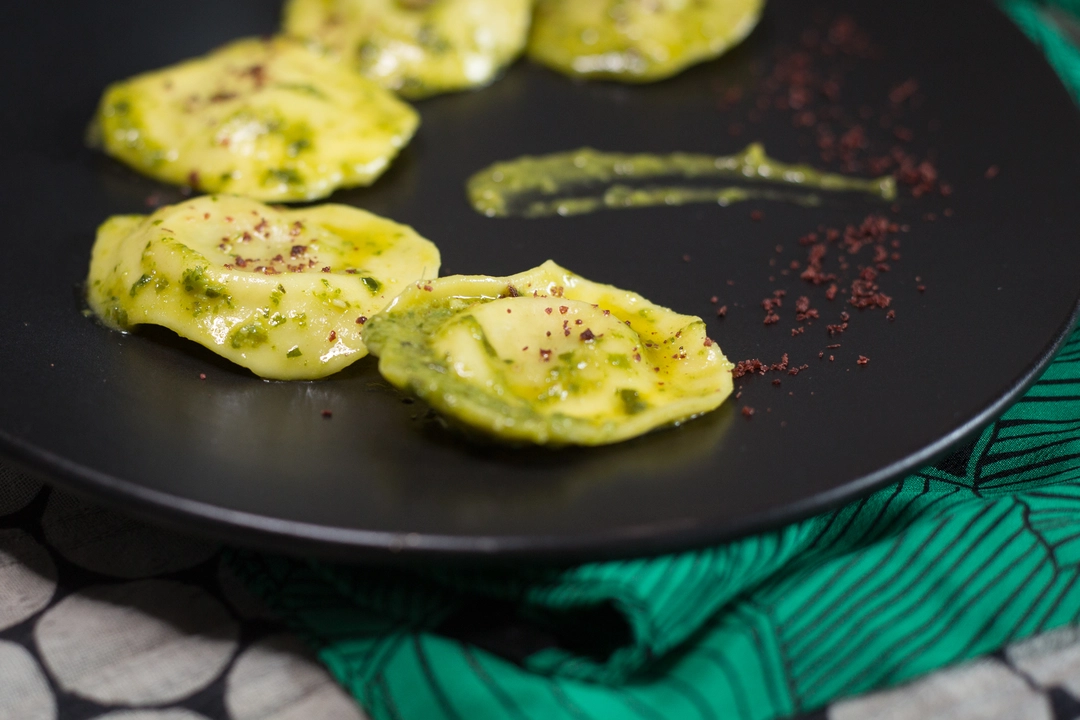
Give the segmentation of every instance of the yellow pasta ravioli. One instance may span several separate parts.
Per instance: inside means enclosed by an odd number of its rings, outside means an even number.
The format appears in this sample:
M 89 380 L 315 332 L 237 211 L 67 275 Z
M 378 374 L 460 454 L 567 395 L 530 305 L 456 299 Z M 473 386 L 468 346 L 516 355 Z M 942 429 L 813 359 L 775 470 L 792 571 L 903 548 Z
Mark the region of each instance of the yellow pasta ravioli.
M 395 386 L 413 392 L 442 413 L 493 436 L 513 442 L 597 445 L 622 441 L 661 426 L 677 423 L 717 408 L 732 391 L 731 365 L 707 334 L 704 321 L 657 306 L 637 294 L 586 280 L 550 261 L 535 269 L 512 277 L 455 276 L 413 284 L 366 326 L 362 339 L 378 358 L 380 372 Z
M 144 323 L 162 325 L 267 379 L 314 379 L 334 373 L 368 353 L 361 337 L 363 324 L 415 280 L 436 277 L 440 262 L 438 248 L 407 227 L 350 206 L 328 205 L 295 210 L 278 210 L 252 200 L 228 196 L 205 196 L 146 215 L 114 216 L 101 225 L 92 253 L 87 292 L 90 307 L 108 326 L 125 331 Z
M 205 192 L 223 192 L 268 201 L 299 201 L 323 198 L 338 188 L 371 184 L 412 137 L 419 123 L 416 111 L 376 84 L 286 38 L 238 40 L 207 55 L 110 85 L 102 97 L 92 133 L 105 151 L 141 172 L 166 182 L 184 184 Z
M 531 58 L 568 75 L 633 82 L 646 82 L 666 78 L 693 64 L 716 57 L 745 38 L 755 26 L 765 0 L 538 0 L 527 51 Z
M 508 64 L 520 54 L 525 44 L 532 4 L 532 0 L 290 0 L 286 5 L 283 22 L 286 33 L 308 40 L 317 48 L 350 64 L 366 76 L 407 97 L 414 98 L 487 85 Z

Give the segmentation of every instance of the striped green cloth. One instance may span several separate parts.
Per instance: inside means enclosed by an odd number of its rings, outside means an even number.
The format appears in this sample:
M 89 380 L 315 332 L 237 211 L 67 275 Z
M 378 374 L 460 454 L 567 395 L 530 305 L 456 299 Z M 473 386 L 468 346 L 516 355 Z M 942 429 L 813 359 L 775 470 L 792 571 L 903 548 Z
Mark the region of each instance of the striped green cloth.
M 1033 2 L 1029 0 L 1006 0 L 999 5 L 1025 33 L 1034 42 L 1039 46 L 1075 100 L 1080 103 L 1080 51 L 1074 43 L 1077 38 L 1067 38 L 1059 22 L 1069 22 L 1075 32 L 1080 34 L 1080 0 L 1046 0 L 1042 2 Z
M 677 720 L 682 718 L 767 719 L 821 707 L 832 700 L 900 682 L 1080 618 L 1080 330 L 1026 396 L 972 443 L 946 460 L 834 512 L 723 546 L 659 558 L 585 565 L 567 570 L 534 569 L 515 571 L 335 567 L 235 551 L 232 563 L 252 588 L 315 645 L 323 662 L 376 720 L 478 720 L 510 718 L 541 720 Z M 1030 3 L 1011 2 L 1005 9 L 1041 46 L 1080 100 L 1080 56 Z

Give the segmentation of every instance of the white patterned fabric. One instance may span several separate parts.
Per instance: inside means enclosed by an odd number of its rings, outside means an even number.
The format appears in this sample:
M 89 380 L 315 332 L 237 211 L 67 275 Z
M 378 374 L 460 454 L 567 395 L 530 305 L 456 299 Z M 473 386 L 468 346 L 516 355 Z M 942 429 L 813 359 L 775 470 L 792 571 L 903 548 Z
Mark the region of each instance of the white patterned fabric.
M 365 715 L 304 646 L 231 574 L 216 543 L 163 530 L 34 481 L 0 463 L 0 720 L 365 720 Z

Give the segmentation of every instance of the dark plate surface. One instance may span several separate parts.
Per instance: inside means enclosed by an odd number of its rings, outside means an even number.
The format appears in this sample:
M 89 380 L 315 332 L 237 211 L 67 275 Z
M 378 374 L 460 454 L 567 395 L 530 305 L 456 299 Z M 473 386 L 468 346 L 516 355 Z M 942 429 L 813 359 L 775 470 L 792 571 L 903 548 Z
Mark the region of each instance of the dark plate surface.
M 82 316 L 79 295 L 96 226 L 111 213 L 144 212 L 149 194 L 172 202 L 181 196 L 83 147 L 82 130 L 105 83 L 209 50 L 232 37 L 273 32 L 279 7 L 269 0 L 79 3 L 8 3 L 0 13 L 5 165 L 0 181 L 5 250 L 0 279 L 0 451 L 54 482 L 163 521 L 266 547 L 364 560 L 432 556 L 597 558 L 680 549 L 726 539 L 831 507 L 932 459 L 992 418 L 1033 379 L 1071 324 L 1080 290 L 1080 209 L 1073 180 L 1080 163 L 1080 123 L 1068 97 L 1035 48 L 986 2 L 771 2 L 766 18 L 747 43 L 726 57 L 659 84 L 641 87 L 575 83 L 522 61 L 490 89 L 422 102 L 423 130 L 390 172 L 373 187 L 334 197 L 411 224 L 443 250 L 443 273 L 512 274 L 551 258 L 590 278 L 632 289 L 681 312 L 701 314 L 729 357 L 810 364 L 802 374 L 746 378 L 740 399 L 697 421 L 609 448 L 556 450 L 486 448 L 459 440 L 382 382 L 370 357 L 325 382 L 266 383 L 162 331 L 120 337 Z M 905 189 L 896 212 L 867 198 L 835 197 L 816 209 L 775 202 L 608 212 L 568 219 L 494 220 L 475 215 L 462 198 L 467 175 L 495 160 L 590 145 L 609 150 L 730 152 L 761 139 L 774 157 L 820 165 L 814 127 L 796 127 L 791 110 L 755 108 L 779 52 L 797 47 L 806 28 L 825 28 L 841 12 L 851 13 L 881 51 L 873 58 L 812 54 L 814 71 L 840 80 L 836 105 L 865 125 L 872 155 L 900 145 L 918 158 L 931 157 L 954 193 L 915 198 Z M 841 227 L 880 212 L 911 226 L 882 285 L 898 315 L 890 324 L 881 309 L 856 311 L 845 335 L 830 339 L 824 325 L 837 322 L 844 303 L 780 270 L 806 254 L 796 240 L 820 224 Z M 823 316 L 794 338 L 793 297 L 808 294 Z M 760 301 L 776 288 L 789 291 L 781 322 L 765 327 Z M 889 91 L 911 77 L 919 91 L 898 109 L 890 109 Z M 882 125 L 882 116 L 913 131 L 907 144 Z M 716 320 L 713 296 L 730 308 L 726 320 Z M 739 416 L 743 405 L 757 409 L 751 421 Z M 868 263 L 868 249 L 850 264 Z

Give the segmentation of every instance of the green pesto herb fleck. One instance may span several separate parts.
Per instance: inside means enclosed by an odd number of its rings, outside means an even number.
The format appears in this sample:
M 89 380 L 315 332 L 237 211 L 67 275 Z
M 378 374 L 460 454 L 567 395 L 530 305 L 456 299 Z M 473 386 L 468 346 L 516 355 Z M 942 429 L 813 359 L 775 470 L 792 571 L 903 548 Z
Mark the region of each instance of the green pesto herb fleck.
M 328 100 L 327 95 L 310 83 L 276 83 L 274 87 L 280 89 L 307 95 L 324 100 Z
M 106 312 L 107 319 L 111 318 L 118 327 L 125 329 L 129 327 L 129 319 L 126 310 L 117 305 L 113 305 Z
M 642 400 L 636 390 L 623 388 L 617 391 L 622 402 L 624 411 L 631 415 L 640 413 L 648 408 L 648 404 Z
M 307 138 L 302 138 L 289 144 L 286 149 L 286 152 L 289 157 L 295 157 L 305 150 L 311 148 L 311 143 Z
M 268 341 L 268 336 L 266 331 L 258 322 L 254 322 L 236 329 L 230 336 L 230 344 L 235 349 L 239 349 L 243 347 L 257 347 Z
M 139 290 L 147 284 L 153 279 L 152 275 L 144 273 L 131 287 L 129 293 L 130 297 L 135 297 Z
M 302 177 L 296 170 L 289 168 L 274 168 L 267 170 L 264 180 L 264 184 L 279 183 L 284 183 L 288 185 L 302 185 L 304 181 Z
M 210 299 L 215 299 L 221 297 L 227 297 L 226 288 L 220 284 L 210 283 L 206 277 L 205 268 L 202 266 L 198 266 L 185 270 L 182 276 L 182 283 L 185 291 L 192 294 L 201 294 Z

